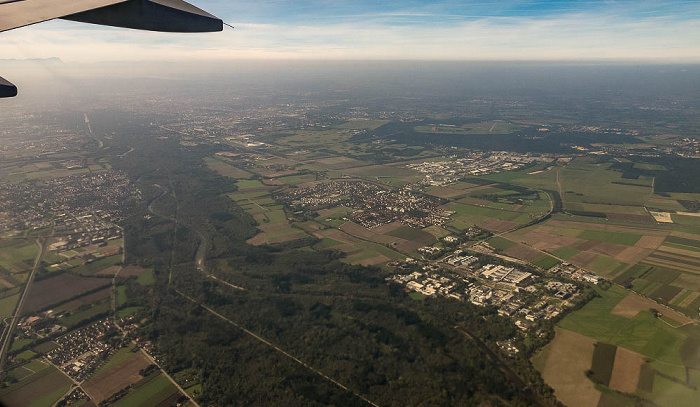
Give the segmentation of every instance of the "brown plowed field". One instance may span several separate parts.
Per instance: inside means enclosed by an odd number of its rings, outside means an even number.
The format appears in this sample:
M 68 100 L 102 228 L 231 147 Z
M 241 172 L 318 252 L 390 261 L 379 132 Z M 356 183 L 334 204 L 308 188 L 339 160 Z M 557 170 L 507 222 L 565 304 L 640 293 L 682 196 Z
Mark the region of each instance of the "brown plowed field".
M 543 255 L 542 253 L 535 250 L 527 246 L 521 244 L 517 244 L 512 246 L 504 251 L 505 254 L 510 256 L 530 262 L 535 260 Z
M 399 251 L 403 253 L 409 254 L 415 251 L 419 248 L 424 246 L 424 244 L 420 242 L 403 240 L 403 239 L 394 238 L 394 240 L 397 244 L 391 246 Z
M 600 392 L 596 390 L 592 381 L 587 378 L 585 373 L 591 366 L 595 340 L 571 331 L 555 328 L 556 335 L 554 339 L 545 349 L 549 351 L 542 373 L 545 382 L 555 390 L 556 397 L 565 405 L 569 407 L 596 407 L 600 399 Z
M 648 249 L 657 249 L 663 242 L 665 238 L 664 236 L 642 236 L 639 241 L 634 246 Z
M 577 247 L 575 248 L 582 251 L 586 251 L 593 248 L 599 244 L 601 243 L 601 242 L 594 240 L 587 240 L 575 246 Z
M 612 243 L 605 242 L 601 242 L 590 249 L 590 251 L 598 253 L 612 257 L 614 257 L 629 247 L 629 246 Z
M 372 232 L 379 234 L 385 234 L 393 231 L 402 227 L 404 225 L 399 222 L 389 222 L 391 223 L 384 224 L 375 228 L 372 229 Z
M 639 354 L 618 346 L 616 353 L 613 370 L 609 385 L 610 389 L 628 393 L 636 393 L 640 375 L 641 367 L 644 362 L 644 357 Z
M 58 303 L 68 300 L 88 291 L 111 284 L 111 280 L 107 278 L 95 278 L 81 277 L 65 273 L 57 276 L 38 281 L 32 285 L 23 309 L 23 313 L 32 313 Z
M 92 399 L 98 403 L 125 387 L 138 381 L 141 377 L 138 372 L 152 363 L 139 351 L 126 361 L 90 380 L 83 384 L 83 389 L 89 394 Z
M 389 244 L 395 241 L 402 240 L 395 237 L 390 236 L 386 236 L 380 235 L 374 232 L 359 225 L 349 222 L 346 223 L 340 226 L 340 230 L 353 236 L 363 239 L 370 240 L 376 242 L 385 244 Z
M 627 248 L 613 257 L 617 260 L 630 264 L 636 263 L 640 261 L 650 254 L 652 250 L 638 247 L 627 247 Z
M 568 259 L 569 262 L 579 265 L 582 267 L 586 267 L 596 259 L 599 255 L 595 253 L 586 251 L 582 251 Z
M 488 218 L 480 223 L 478 226 L 482 228 L 490 231 L 503 232 L 512 229 L 518 225 L 517 223 L 509 221 L 492 218 Z
M 574 245 L 582 241 L 580 239 L 573 237 L 560 235 L 556 233 L 554 228 L 541 227 L 525 235 L 521 240 L 540 250 L 553 251 L 562 247 Z
M 656 309 L 665 316 L 681 324 L 687 324 L 694 321 L 681 313 L 662 306 L 653 301 L 631 292 L 611 310 L 611 314 L 633 319 L 639 312 L 652 309 Z
M 135 266 L 125 266 L 121 271 L 119 274 L 119 278 L 120 277 L 139 276 L 140 275 L 146 271 L 148 270 L 146 269 L 141 267 Z
M 61 309 L 70 312 L 76 311 L 81 307 L 85 305 L 91 304 L 110 297 L 111 293 L 111 287 L 108 287 L 96 292 L 79 298 L 75 300 L 69 302 L 61 306 Z

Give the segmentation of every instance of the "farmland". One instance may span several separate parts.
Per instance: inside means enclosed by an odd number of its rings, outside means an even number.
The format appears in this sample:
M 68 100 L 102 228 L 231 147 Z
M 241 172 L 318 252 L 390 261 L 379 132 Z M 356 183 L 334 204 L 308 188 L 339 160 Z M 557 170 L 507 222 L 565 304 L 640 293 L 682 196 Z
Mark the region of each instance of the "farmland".
M 544 380 L 553 387 L 558 399 L 567 405 L 574 405 L 596 407 L 600 398 L 601 394 L 590 380 L 586 377 L 585 372 L 590 369 L 594 351 L 595 340 L 568 330 L 557 328 L 555 339 L 537 354 L 533 359 L 533 363 L 543 376 Z
M 301 230 L 293 228 L 287 221 L 283 208 L 274 201 L 271 197 L 271 192 L 274 188 L 265 185 L 257 180 L 241 180 L 236 183 L 239 190 L 228 195 L 230 198 L 255 219 L 261 232 L 248 242 L 255 245 L 281 243 L 309 236 Z
M 0 391 L 0 396 L 3 400 L 3 404 L 10 407 L 30 405 L 40 407 L 50 407 L 64 395 L 70 387 L 71 381 L 58 370 L 42 362 L 37 361 L 29 366 L 15 369 L 10 374 L 22 376 L 19 381 Z M 24 373 L 20 374 L 18 369 L 24 370 Z
M 227 163 L 220 159 L 208 157 L 207 156 L 204 160 L 207 166 L 214 171 L 223 176 L 230 177 L 236 179 L 245 179 L 250 178 L 252 174 Z
M 154 374 L 145 378 L 134 384 L 132 388 L 127 395 L 113 404 L 116 407 L 128 406 L 143 407 L 156 405 L 175 396 L 177 400 L 180 396 L 177 390 L 167 377 L 161 374 Z
M 111 283 L 109 279 L 101 278 L 93 278 L 81 277 L 65 273 L 42 280 L 36 282 L 32 285 L 23 309 L 23 313 L 30 313 L 44 309 L 54 304 L 57 304 L 77 297 L 86 292 L 107 286 Z
M 588 338 L 589 343 L 598 342 L 593 352 L 576 352 L 577 357 L 588 360 L 587 365 L 581 360 L 579 368 L 566 368 L 562 366 L 563 374 L 569 375 L 588 365 L 593 370 L 592 380 L 611 389 L 640 395 L 668 406 L 671 397 L 682 406 L 690 406 L 699 395 L 683 383 L 686 379 L 684 366 L 693 366 L 692 353 L 696 342 L 692 339 L 695 334 L 688 324 L 692 320 L 672 310 L 660 309 L 661 317 L 655 317 L 650 310 L 659 308 L 654 303 L 613 285 L 608 291 L 599 290 L 599 295 L 581 309 L 567 316 L 557 325 L 562 329 L 573 332 Z M 566 387 L 554 375 L 548 381 L 558 391 L 566 391 Z M 557 338 L 548 348 L 567 337 L 558 329 Z M 537 356 L 535 360 L 540 365 L 540 369 L 546 369 L 540 360 L 546 356 Z M 683 394 L 685 400 L 673 394 Z M 691 381 L 695 382 L 695 375 L 690 375 Z M 543 352 L 552 352 L 546 348 Z M 678 379 L 673 381 L 669 377 Z
M 25 271 L 30 270 L 33 264 L 39 248 L 35 244 L 19 239 L 2 239 L 0 242 L 0 271 L 12 273 L 19 273 Z
M 150 365 L 150 362 L 140 351 L 134 352 L 127 348 L 123 348 L 114 356 L 82 386 L 91 398 L 91 399 L 98 403 L 120 390 L 137 382 L 142 378 L 138 372 Z

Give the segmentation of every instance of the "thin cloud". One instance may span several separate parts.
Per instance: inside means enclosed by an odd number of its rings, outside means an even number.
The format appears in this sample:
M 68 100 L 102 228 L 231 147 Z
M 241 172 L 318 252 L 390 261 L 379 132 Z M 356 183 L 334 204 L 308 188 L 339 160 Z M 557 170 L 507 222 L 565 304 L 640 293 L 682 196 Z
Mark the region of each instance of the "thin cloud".
M 6 58 L 43 58 L 57 56 L 67 61 L 85 62 L 108 61 L 221 59 L 257 58 L 342 59 L 492 60 L 638 60 L 700 62 L 700 18 L 690 19 L 657 14 L 644 18 L 622 17 L 616 12 L 604 13 L 578 12 L 544 18 L 522 17 L 492 17 L 452 21 L 448 24 L 435 22 L 398 25 L 388 24 L 381 19 L 388 16 L 379 14 L 376 20 L 326 22 L 322 24 L 309 24 L 232 22 L 236 29 L 214 34 L 162 34 L 82 25 L 66 22 L 52 22 L 3 33 L 0 42 L 0 55 Z M 406 17 L 421 18 L 420 14 L 407 13 Z M 393 12 L 387 18 L 394 18 L 403 12 Z

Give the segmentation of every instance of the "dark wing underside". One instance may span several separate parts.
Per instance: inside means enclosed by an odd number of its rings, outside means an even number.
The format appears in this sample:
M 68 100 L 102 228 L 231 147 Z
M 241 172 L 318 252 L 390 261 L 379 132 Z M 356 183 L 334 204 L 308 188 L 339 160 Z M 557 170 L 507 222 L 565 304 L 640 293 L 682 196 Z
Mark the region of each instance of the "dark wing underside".
M 176 32 L 205 32 L 222 31 L 223 23 L 220 19 L 192 5 L 181 0 L 0 0 L 0 32 L 57 18 L 96 24 L 155 31 Z

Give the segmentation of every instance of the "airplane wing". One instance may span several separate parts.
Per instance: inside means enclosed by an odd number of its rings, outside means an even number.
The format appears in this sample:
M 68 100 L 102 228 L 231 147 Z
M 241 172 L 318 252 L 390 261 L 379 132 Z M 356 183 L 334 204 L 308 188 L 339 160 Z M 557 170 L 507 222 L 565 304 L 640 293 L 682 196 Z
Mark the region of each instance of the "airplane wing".
M 216 17 L 182 0 L 0 0 L 0 32 L 17 28 L 57 18 L 94 24 L 153 31 L 174 32 L 211 32 L 223 30 L 223 21 Z M 17 87 L 0 77 L 0 97 L 10 97 L 16 95 Z
M 210 32 L 223 30 L 223 22 L 216 17 L 182 0 L 0 0 L 0 32 L 57 18 L 96 24 L 155 31 L 176 32 Z

